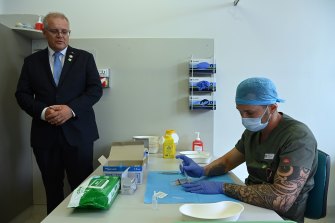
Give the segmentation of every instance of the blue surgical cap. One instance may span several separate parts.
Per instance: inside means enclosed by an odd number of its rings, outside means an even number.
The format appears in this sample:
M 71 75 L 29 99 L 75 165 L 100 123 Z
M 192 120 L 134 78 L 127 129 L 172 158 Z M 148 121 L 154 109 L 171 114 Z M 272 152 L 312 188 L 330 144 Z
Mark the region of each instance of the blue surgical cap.
M 270 79 L 258 77 L 252 77 L 254 78 L 249 78 L 241 82 L 237 87 L 235 100 L 236 104 L 245 105 L 268 105 L 273 104 L 279 102 L 284 102 L 284 100 L 278 97 L 275 85 L 274 84 Z

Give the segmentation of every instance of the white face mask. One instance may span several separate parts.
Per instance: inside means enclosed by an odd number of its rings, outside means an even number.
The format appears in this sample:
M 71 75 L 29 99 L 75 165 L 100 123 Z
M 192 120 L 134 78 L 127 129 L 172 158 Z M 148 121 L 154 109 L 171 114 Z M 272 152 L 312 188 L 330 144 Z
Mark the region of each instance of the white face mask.
M 268 125 L 269 121 L 271 115 L 270 114 L 268 120 L 264 123 L 262 123 L 262 119 L 266 112 L 268 108 L 268 106 L 267 106 L 264 112 L 260 117 L 256 118 L 242 118 L 242 123 L 246 129 L 248 129 L 250 131 L 255 132 L 259 131 L 263 129 Z

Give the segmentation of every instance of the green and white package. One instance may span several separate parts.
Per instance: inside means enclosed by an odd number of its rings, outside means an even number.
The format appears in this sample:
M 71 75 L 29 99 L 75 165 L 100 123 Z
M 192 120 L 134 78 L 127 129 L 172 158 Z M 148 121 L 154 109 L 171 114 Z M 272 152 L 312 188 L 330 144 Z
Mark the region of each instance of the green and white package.
M 118 194 L 120 187 L 120 178 L 113 176 L 92 176 L 86 180 L 79 186 L 73 191 L 71 199 L 67 207 L 76 208 L 76 207 L 83 208 L 108 209 Z

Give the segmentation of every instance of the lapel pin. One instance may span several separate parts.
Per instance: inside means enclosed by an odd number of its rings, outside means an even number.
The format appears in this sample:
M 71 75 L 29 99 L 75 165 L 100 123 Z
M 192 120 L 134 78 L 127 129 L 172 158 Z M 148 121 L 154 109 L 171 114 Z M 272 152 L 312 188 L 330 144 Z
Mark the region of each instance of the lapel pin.
M 74 56 L 73 57 L 74 53 L 75 52 L 70 52 L 70 54 L 68 60 L 70 62 L 71 62 Z

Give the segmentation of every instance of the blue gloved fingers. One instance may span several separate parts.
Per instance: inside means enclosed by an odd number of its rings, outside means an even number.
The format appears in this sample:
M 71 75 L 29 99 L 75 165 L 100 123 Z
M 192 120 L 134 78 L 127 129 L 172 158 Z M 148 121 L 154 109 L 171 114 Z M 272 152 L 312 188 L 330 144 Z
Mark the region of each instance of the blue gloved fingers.
M 188 166 L 185 166 L 183 167 L 184 171 L 189 175 L 187 176 L 194 177 L 198 178 L 204 176 L 204 167 L 202 167 L 195 163 L 192 164 Z
M 197 193 L 201 193 L 202 187 L 200 184 L 194 183 L 186 183 L 182 185 L 184 189 L 186 192 Z
M 185 165 L 184 164 L 183 169 L 188 172 L 190 171 L 194 171 L 196 169 L 200 169 L 204 168 L 202 167 L 197 164 L 195 165 L 191 165 L 187 166 Z
M 208 194 L 219 194 L 223 193 L 223 182 L 207 181 L 196 181 L 198 182 L 187 183 L 182 185 L 185 191 L 193 193 Z
M 183 161 L 184 165 L 188 165 L 193 162 L 195 162 L 193 160 L 185 155 L 181 154 L 182 155 L 177 155 L 176 157 L 177 159 L 181 159 Z
M 176 158 L 182 160 L 182 162 L 180 166 L 181 173 L 187 175 L 191 177 L 200 177 L 204 175 L 204 168 L 200 166 L 196 163 L 190 158 L 184 155 L 177 155 Z

